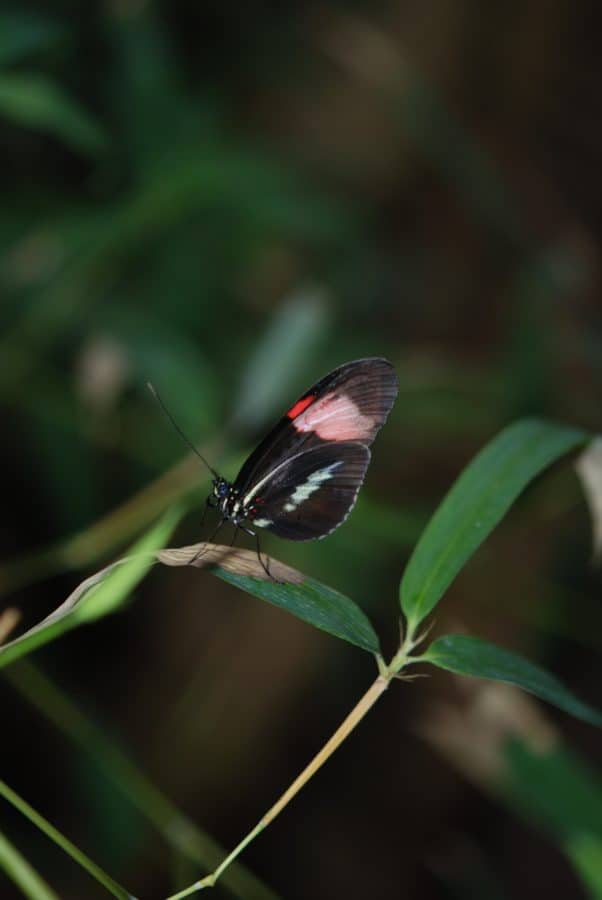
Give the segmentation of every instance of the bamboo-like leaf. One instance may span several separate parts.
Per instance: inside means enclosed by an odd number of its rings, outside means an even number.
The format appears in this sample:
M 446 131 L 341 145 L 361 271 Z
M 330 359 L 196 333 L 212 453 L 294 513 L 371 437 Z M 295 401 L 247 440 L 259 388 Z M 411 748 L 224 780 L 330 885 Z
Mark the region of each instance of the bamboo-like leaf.
M 602 438 L 597 437 L 590 443 L 576 461 L 576 470 L 581 482 L 590 511 L 592 527 L 593 560 L 599 564 L 602 554 Z
M 596 835 L 588 834 L 583 834 L 574 837 L 567 842 L 566 851 L 587 890 L 591 900 L 602 900 L 602 838 Z
M 4 782 L 0 779 L 0 796 L 14 807 L 94 878 L 111 894 L 119 900 L 137 900 L 128 891 L 115 881 L 98 865 L 38 812 L 18 794 Z
M 267 576 L 254 551 L 211 544 L 199 544 L 183 548 L 161 549 L 182 514 L 181 507 L 174 507 L 133 547 L 130 555 L 111 564 L 83 581 L 56 610 L 24 634 L 0 647 L 0 668 L 80 624 L 92 621 L 114 611 L 122 604 L 155 561 L 172 566 L 192 565 L 196 568 L 209 568 L 222 579 L 258 597 L 287 610 L 309 624 L 373 653 L 379 653 L 378 639 L 366 615 L 350 598 L 273 559 L 266 558 L 272 577 Z
M 157 555 L 158 560 L 168 565 L 193 565 L 199 567 L 210 567 L 220 578 L 253 595 L 284 609 L 306 622 L 372 653 L 379 653 L 378 638 L 364 612 L 351 599 L 337 591 L 273 559 L 265 557 L 272 577 L 268 577 L 254 551 L 217 545 L 202 544 L 177 549 L 160 551 Z
M 552 463 L 565 454 L 583 445 L 588 439 L 586 432 L 538 420 L 523 420 L 505 429 L 484 448 L 460 475 L 435 513 L 421 536 L 406 568 L 400 586 L 400 602 L 411 628 L 415 628 L 433 609 L 463 566 L 498 523 L 527 484 Z
M 102 151 L 106 144 L 106 138 L 101 128 L 88 113 L 73 100 L 56 84 L 44 76 L 33 74 L 21 74 L 5 73 L 0 76 L 0 115 L 18 124 L 51 133 L 60 138 L 69 146 L 84 153 L 93 155 Z
M 58 896 L 10 841 L 0 831 L 0 868 L 4 870 L 9 878 L 18 886 L 24 895 L 32 900 L 59 900 Z
M 154 552 L 166 542 L 182 514 L 181 507 L 173 507 L 133 546 L 131 555 L 106 567 L 83 581 L 56 610 L 19 637 L 0 646 L 0 668 L 82 623 L 92 621 L 109 613 L 121 606 L 155 560 Z
M 546 751 L 536 750 L 525 741 L 512 740 L 505 747 L 503 773 L 498 785 L 511 804 L 552 834 L 571 862 L 591 899 L 602 900 L 602 784 L 596 772 L 569 750 L 557 743 Z
M 312 356 L 319 341 L 323 341 L 328 333 L 329 318 L 326 291 L 316 286 L 309 286 L 289 296 L 277 308 L 264 334 L 258 341 L 252 357 L 247 363 L 232 415 L 231 427 L 242 430 L 255 429 L 271 418 L 278 416 L 285 407 L 288 398 L 294 394 L 294 379 L 296 374 Z
M 582 702 L 557 679 L 545 670 L 512 652 L 475 637 L 464 635 L 448 635 L 435 640 L 419 659 L 457 674 L 483 678 L 515 685 L 550 703 L 584 721 L 602 727 L 602 713 Z

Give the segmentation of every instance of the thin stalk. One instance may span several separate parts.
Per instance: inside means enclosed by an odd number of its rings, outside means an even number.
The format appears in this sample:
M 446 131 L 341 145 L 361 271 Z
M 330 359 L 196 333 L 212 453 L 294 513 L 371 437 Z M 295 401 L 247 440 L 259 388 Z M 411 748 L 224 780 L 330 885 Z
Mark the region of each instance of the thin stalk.
M 411 665 L 420 658 L 411 655 L 412 650 L 425 639 L 429 629 L 416 637 L 414 628 L 408 626 L 405 637 L 401 634 L 399 650 L 388 665 L 379 654 L 376 658 L 379 674 L 375 681 L 324 746 L 255 826 L 213 872 L 179 892 L 169 896 L 166 900 L 181 900 L 207 887 L 213 887 L 222 874 L 243 851 L 280 813 L 351 733 L 388 687 L 390 683 L 406 666 Z
M 206 887 L 213 887 L 220 876 L 237 857 L 280 813 L 329 758 L 365 716 L 389 685 L 392 673 L 388 677 L 380 674 L 375 681 L 327 742 L 295 780 L 261 819 L 255 827 L 222 862 L 212 873 L 179 892 L 170 896 L 167 900 L 180 900 Z
M 173 849 L 201 866 L 212 867 L 223 857 L 225 850 L 209 835 L 200 829 L 169 800 L 113 741 L 40 669 L 25 659 L 2 671 L 2 675 L 32 706 L 61 732 L 76 743 L 98 766 L 101 770 L 156 829 Z M 233 895 L 244 900 L 277 900 L 277 895 L 239 862 L 228 873 L 223 882 Z
M 0 867 L 4 869 L 8 876 L 30 900 L 59 900 L 58 896 L 47 884 L 39 874 L 5 836 L 0 831 Z
M 129 892 L 116 882 L 74 844 L 63 835 L 4 782 L 0 780 L 0 794 L 20 812 L 70 856 L 115 897 L 119 900 L 136 900 Z

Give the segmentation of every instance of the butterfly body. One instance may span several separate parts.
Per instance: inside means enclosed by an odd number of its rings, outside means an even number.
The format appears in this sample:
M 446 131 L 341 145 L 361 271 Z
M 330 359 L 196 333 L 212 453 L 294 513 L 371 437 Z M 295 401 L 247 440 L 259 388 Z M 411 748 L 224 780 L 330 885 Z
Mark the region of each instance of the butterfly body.
M 353 361 L 336 369 L 318 382 L 294 403 L 244 463 L 235 481 L 230 483 L 216 474 L 208 504 L 217 507 L 223 521 L 229 521 L 249 534 L 255 534 L 254 527 L 265 528 L 282 537 L 292 540 L 308 540 L 325 537 L 346 519 L 353 507 L 370 461 L 370 446 L 387 417 L 398 391 L 398 382 L 392 365 L 384 359 L 372 358 Z

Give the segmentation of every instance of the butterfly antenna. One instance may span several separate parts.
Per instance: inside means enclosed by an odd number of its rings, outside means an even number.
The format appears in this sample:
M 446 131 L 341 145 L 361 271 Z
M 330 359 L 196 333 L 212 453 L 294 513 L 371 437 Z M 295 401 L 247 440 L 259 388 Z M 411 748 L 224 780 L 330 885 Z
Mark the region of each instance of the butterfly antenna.
M 215 478 L 219 477 L 218 473 L 208 462 L 184 433 L 178 425 L 165 405 L 153 384 L 147 381 L 147 386 L 151 393 L 174 428 L 181 438 L 192 451 L 205 465 L 211 472 Z

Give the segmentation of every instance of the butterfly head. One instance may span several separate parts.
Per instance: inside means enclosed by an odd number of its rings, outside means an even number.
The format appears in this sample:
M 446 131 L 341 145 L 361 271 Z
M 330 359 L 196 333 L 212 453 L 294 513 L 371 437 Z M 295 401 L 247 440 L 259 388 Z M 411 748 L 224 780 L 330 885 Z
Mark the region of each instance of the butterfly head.
M 230 482 L 220 476 L 216 476 L 213 480 L 213 487 L 209 502 L 211 506 L 216 507 L 222 515 L 224 519 L 228 519 L 232 518 L 232 507 L 234 500 L 234 489 Z
M 219 504 L 227 497 L 231 486 L 227 480 L 219 476 L 218 476 L 213 479 L 213 495 Z

